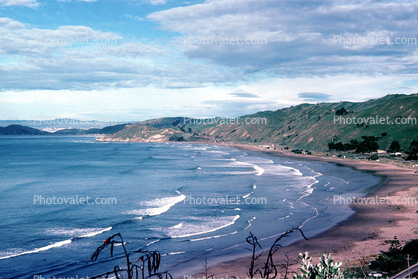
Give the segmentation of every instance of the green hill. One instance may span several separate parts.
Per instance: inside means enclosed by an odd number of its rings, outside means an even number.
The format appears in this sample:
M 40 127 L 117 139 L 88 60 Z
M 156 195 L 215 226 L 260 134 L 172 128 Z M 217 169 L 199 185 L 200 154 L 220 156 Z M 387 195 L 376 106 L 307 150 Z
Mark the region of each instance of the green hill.
M 243 116 L 236 119 L 215 118 L 207 119 L 191 119 L 183 117 L 170 117 L 150 120 L 130 124 L 120 131 L 114 134 L 100 138 L 101 141 L 135 141 L 139 142 L 156 141 L 224 142 L 287 145 L 291 147 L 315 150 L 327 150 L 328 142 L 348 142 L 353 139 L 360 141 L 362 136 L 377 136 L 380 149 L 387 149 L 392 141 L 397 140 L 403 149 L 407 149 L 413 139 L 418 139 L 417 113 L 418 109 L 418 94 L 410 95 L 388 95 L 382 98 L 357 103 L 351 102 L 303 104 L 273 111 L 265 111 Z

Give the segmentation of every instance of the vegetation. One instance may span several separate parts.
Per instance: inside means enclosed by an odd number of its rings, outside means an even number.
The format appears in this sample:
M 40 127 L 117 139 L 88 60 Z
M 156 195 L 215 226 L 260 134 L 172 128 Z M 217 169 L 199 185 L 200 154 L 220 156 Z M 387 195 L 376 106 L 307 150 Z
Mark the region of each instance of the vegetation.
M 388 151 L 393 153 L 398 152 L 400 152 L 401 148 L 401 147 L 398 141 L 393 141 L 390 146 L 388 150 Z
M 300 232 L 304 239 L 308 240 L 304 235 L 302 231 L 298 228 L 294 228 L 282 234 L 279 238 L 278 237 L 270 248 L 265 262 L 259 267 L 256 265 L 256 261 L 262 256 L 262 253 L 258 254 L 256 253 L 257 247 L 261 249 L 262 248 L 257 239 L 250 231 L 250 236 L 246 240 L 253 248 L 249 249 L 252 253 L 251 261 L 250 266 L 248 273 L 249 278 L 252 279 L 259 275 L 262 279 L 276 278 L 278 275 L 278 268 L 279 264 L 274 263 L 273 255 L 282 247 L 279 242 L 284 238 L 289 236 L 292 233 L 296 231 Z M 287 278 L 287 267 L 286 272 L 284 276 L 285 279 Z
M 312 259 L 306 251 L 304 254 L 300 253 L 299 258 L 301 261 L 301 274 L 295 275 L 292 279 L 333 279 L 344 278 L 344 276 L 341 268 L 342 262 L 334 262 L 333 257 L 329 254 L 325 253 L 320 256 L 320 262 L 316 265 L 312 265 Z
M 94 279 L 105 278 L 109 278 L 109 275 L 114 275 L 117 279 L 124 278 L 124 274 L 128 279 L 139 278 L 143 279 L 150 278 L 161 278 L 159 279 L 168 278 L 173 278 L 168 272 L 159 272 L 158 270 L 160 266 L 161 261 L 161 257 L 158 251 L 143 251 L 140 249 L 136 251 L 127 252 L 123 239 L 120 233 L 119 233 L 112 236 L 105 240 L 103 244 L 95 251 L 91 257 L 88 262 L 97 260 L 100 252 L 110 246 L 110 253 L 112 257 L 113 255 L 114 244 L 120 244 L 122 247 L 125 255 L 126 263 L 126 268 L 122 268 L 118 266 L 114 267 L 113 271 L 107 272 L 98 276 L 92 277 L 90 278 Z M 133 264 L 130 257 L 135 254 L 138 258 Z
M 384 273 L 391 276 L 407 268 L 407 256 L 411 259 L 410 266 L 418 261 L 418 239 L 412 240 L 402 246 L 396 236 L 391 240 L 384 241 L 391 244 L 388 251 L 373 257 L 369 261 L 365 258 L 361 259 L 360 264 L 354 268 L 348 268 L 343 271 L 341 262 L 335 262 L 331 254 L 325 253 L 320 255 L 318 264 L 312 264 L 312 259 L 307 252 L 299 254 L 301 269 L 300 274 L 293 275 L 293 279 L 341 279 L 353 277 L 359 278 L 368 277 L 369 272 L 375 271 Z M 144 251 L 140 249 L 136 251 L 127 252 L 122 236 L 118 233 L 106 239 L 102 245 L 94 252 L 89 261 L 96 261 L 102 251 L 110 246 L 110 253 L 112 257 L 115 244 L 122 246 L 125 255 L 126 263 L 126 267 L 115 266 L 113 270 L 91 278 L 93 279 L 106 278 L 110 276 L 114 276 L 118 279 L 128 278 L 129 279 L 146 279 L 157 278 L 162 279 L 173 278 L 168 272 L 160 272 L 161 257 L 158 251 Z M 288 279 L 289 261 L 288 256 L 284 264 L 279 264 L 274 261 L 274 256 L 282 246 L 280 245 L 280 241 L 294 232 L 298 232 L 307 240 L 300 228 L 294 228 L 286 232 L 276 239 L 268 251 L 265 261 L 258 263 L 264 253 L 258 253 L 258 249 L 262 249 L 257 237 L 250 233 L 246 240 L 250 245 L 251 257 L 250 265 L 247 274 L 249 279 L 259 278 L 270 279 L 278 278 L 279 274 L 279 268 L 285 268 L 285 273 L 281 277 Z M 207 279 L 214 278 L 214 275 L 210 275 L 207 259 L 205 257 L 204 268 L 204 274 Z M 133 263 L 130 257 L 135 255 L 137 260 Z
M 373 136 L 362 136 L 363 141 L 361 142 L 356 141 L 358 140 L 351 140 L 350 143 L 344 143 L 340 142 L 334 143 L 332 142 L 328 144 L 328 148 L 331 150 L 343 151 L 354 150 L 359 153 L 367 153 L 375 151 L 379 148 L 379 146 L 376 141 L 378 140 L 378 138 Z
M 409 254 L 410 260 L 410 266 L 418 261 L 418 239 L 412 240 L 406 244 L 402 248 L 402 246 L 396 236 L 395 236 L 393 240 L 388 240 L 384 242 L 390 243 L 389 250 L 373 257 L 374 258 L 368 261 L 363 259 L 358 267 L 354 268 L 348 268 L 345 273 L 346 277 L 362 277 L 366 276 L 369 272 L 374 271 L 378 272 L 392 276 L 407 268 L 408 264 L 407 258 Z
M 407 150 L 412 140 L 416 139 L 417 123 L 413 121 L 405 124 L 398 124 L 394 123 L 390 125 L 374 123 L 377 117 L 387 117 L 389 121 L 413 119 L 418 119 L 418 94 L 410 95 L 388 95 L 382 98 L 360 103 L 344 102 L 332 103 L 302 104 L 273 111 L 264 111 L 249 115 L 242 116 L 234 119 L 215 118 L 209 119 L 194 119 L 179 117 L 169 117 L 144 121 L 129 125 L 121 131 L 103 139 L 112 140 L 152 141 L 155 134 L 168 135 L 168 132 L 172 132 L 166 140 L 175 133 L 183 135 L 185 140 L 191 142 L 220 142 L 253 143 L 264 145 L 272 144 L 292 147 L 305 150 L 325 151 L 329 142 L 351 143 L 352 140 L 363 141 L 361 136 L 369 136 L 373 135 L 377 137 L 379 148 L 387 150 L 393 141 L 398 141 L 401 150 Z M 364 152 L 377 149 L 373 141 L 367 141 L 372 145 L 358 150 Z M 155 133 L 145 133 L 137 127 L 146 127 L 155 129 Z M 362 123 L 347 124 L 347 119 L 362 119 Z
M 406 159 L 409 160 L 418 160 L 418 142 L 417 140 L 413 140 L 411 143 L 407 152 L 408 156 Z
M 140 249 L 136 251 L 127 252 L 123 239 L 120 233 L 118 233 L 106 239 L 102 245 L 98 247 L 90 258 L 88 262 L 96 261 L 102 251 L 110 246 L 110 253 L 112 257 L 115 244 L 121 245 L 125 254 L 126 264 L 126 268 L 115 266 L 113 270 L 91 278 L 94 279 L 107 278 L 114 275 L 117 279 L 125 277 L 129 279 L 146 279 L 157 278 L 162 279 L 173 278 L 168 272 L 159 272 L 159 270 L 161 259 L 160 253 L 156 251 L 144 251 Z M 257 267 L 256 262 L 262 255 L 262 253 L 257 254 L 257 248 L 262 249 L 256 237 L 250 232 L 250 236 L 245 240 L 253 247 L 247 250 L 252 251 L 251 263 L 248 273 L 251 279 L 255 278 L 258 274 L 263 278 L 267 279 L 271 278 L 272 279 L 277 277 L 279 264 L 275 264 L 273 257 L 282 246 L 278 242 L 293 232 L 298 231 L 307 240 L 302 231 L 297 227 L 286 232 L 276 239 L 272 246 L 270 248 L 265 262 L 259 267 Z M 204 263 L 205 273 L 205 279 L 213 278 L 213 275 L 209 275 L 207 259 L 206 258 Z M 130 261 L 132 255 L 140 256 L 134 263 Z M 287 279 L 287 271 L 285 277 Z
M 177 141 L 182 142 L 180 141 L 185 141 L 184 137 L 182 136 L 176 135 L 174 135 L 170 137 L 169 140 L 170 141 Z

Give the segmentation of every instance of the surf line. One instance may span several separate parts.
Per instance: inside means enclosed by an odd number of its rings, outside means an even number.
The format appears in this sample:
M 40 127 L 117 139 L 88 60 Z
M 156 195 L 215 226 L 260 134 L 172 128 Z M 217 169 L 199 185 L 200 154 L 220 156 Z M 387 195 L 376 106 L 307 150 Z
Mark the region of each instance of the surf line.
M 108 227 L 98 232 L 97 232 L 79 236 L 80 237 L 75 237 L 62 241 L 57 242 L 43 247 L 34 249 L 29 251 L 25 251 L 20 253 L 8 255 L 6 256 L 0 257 L 0 260 L 5 259 L 16 257 L 29 254 L 36 253 L 49 250 L 49 249 L 61 247 L 61 246 L 69 244 L 74 240 L 82 238 L 91 237 L 100 234 L 104 232 L 109 231 L 113 228 L 112 227 Z

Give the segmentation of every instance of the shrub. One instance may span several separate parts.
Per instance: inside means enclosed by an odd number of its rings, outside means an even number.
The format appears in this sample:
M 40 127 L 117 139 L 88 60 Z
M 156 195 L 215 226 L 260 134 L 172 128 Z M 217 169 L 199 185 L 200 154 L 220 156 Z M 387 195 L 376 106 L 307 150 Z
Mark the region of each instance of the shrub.
M 301 274 L 296 275 L 292 278 L 297 279 L 331 279 L 344 278 L 343 273 L 341 269 L 342 262 L 334 262 L 333 257 L 329 254 L 325 253 L 320 256 L 320 262 L 316 265 L 312 265 L 312 259 L 306 251 L 304 254 L 300 253 L 298 258 L 301 259 Z
M 393 141 L 390 146 L 388 151 L 391 152 L 399 152 L 401 147 L 400 146 L 399 142 L 397 141 Z
M 412 240 L 406 244 L 405 245 L 402 250 L 402 254 L 406 255 L 407 254 L 411 255 L 415 258 L 417 258 L 418 254 L 418 239 L 413 239 L 415 240 Z

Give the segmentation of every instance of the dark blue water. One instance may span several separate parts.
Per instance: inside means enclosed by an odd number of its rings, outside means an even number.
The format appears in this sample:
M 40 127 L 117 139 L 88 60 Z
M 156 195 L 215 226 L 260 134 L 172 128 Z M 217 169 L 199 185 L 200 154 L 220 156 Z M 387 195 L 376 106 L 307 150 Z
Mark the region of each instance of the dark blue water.
M 201 271 L 205 257 L 211 264 L 245 254 L 245 239 L 251 230 L 266 248 L 279 233 L 300 225 L 307 236 L 313 236 L 353 214 L 348 207 L 332 204 L 333 195 L 364 194 L 367 187 L 379 183 L 380 178 L 333 164 L 298 162 L 283 158 L 245 152 L 222 146 L 163 143 L 109 143 L 95 142 L 93 137 L 10 137 L 2 136 L 0 142 L 0 276 L 6 279 L 44 277 L 79 277 L 94 276 L 113 269 L 115 265 L 125 266 L 121 247 L 115 247 L 115 257 L 110 257 L 109 251 L 104 251 L 96 262 L 86 262 L 104 239 L 116 233 L 121 233 L 129 250 L 146 249 L 159 251 L 162 255 L 162 270 L 169 270 L 177 277 Z M 296 236 L 287 240 L 283 244 L 296 240 Z

